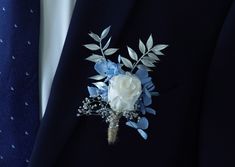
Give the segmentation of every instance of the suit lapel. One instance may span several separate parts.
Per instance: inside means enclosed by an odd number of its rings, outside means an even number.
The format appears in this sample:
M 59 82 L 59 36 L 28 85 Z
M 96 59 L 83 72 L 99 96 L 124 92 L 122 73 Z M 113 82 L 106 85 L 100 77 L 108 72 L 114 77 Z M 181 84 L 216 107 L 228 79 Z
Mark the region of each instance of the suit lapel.
M 121 0 L 117 1 L 103 0 L 77 0 L 63 51 L 53 83 L 48 105 L 38 133 L 31 159 L 30 166 L 32 167 L 43 166 L 45 167 L 54 166 L 59 155 L 66 143 L 73 133 L 76 126 L 81 126 L 82 122 L 80 122 L 76 116 L 76 111 L 82 100 L 87 94 L 86 86 L 88 85 L 87 78 L 93 72 L 91 64 L 83 60 L 90 54 L 82 45 L 90 42 L 87 33 L 91 30 L 96 32 L 100 32 L 107 26 L 112 25 L 112 33 L 114 41 L 117 41 L 124 26 L 131 13 L 131 10 L 134 4 L 134 0 Z M 87 70 L 91 68 L 91 71 Z

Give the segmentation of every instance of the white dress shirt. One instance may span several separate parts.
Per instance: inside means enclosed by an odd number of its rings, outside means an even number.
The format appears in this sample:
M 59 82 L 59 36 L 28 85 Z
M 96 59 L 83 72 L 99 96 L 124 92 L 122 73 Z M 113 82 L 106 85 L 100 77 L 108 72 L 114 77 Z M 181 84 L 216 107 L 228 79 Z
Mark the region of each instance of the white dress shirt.
M 39 68 L 40 78 L 39 76 L 40 82 L 40 98 L 41 116 L 43 116 L 45 112 L 48 100 L 50 93 L 52 83 L 59 61 L 67 34 L 69 25 L 76 1 L 77 0 L 41 0 L 41 14 L 40 37 L 40 63 Z

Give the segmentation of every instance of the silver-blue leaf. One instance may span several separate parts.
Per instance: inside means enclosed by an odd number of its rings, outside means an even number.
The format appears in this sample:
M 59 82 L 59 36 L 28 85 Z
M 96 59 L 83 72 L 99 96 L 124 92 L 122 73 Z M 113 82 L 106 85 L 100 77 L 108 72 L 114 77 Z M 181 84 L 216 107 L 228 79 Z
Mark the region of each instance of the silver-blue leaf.
M 87 44 L 83 46 L 87 48 L 87 49 L 95 51 L 95 50 L 99 50 L 100 48 L 98 45 L 94 44 Z
M 103 32 L 101 34 L 101 39 L 104 39 L 108 34 L 110 30 L 110 27 L 112 26 L 107 27 L 104 31 L 103 29 Z
M 160 51 L 155 51 L 153 52 L 157 55 L 163 55 L 165 54 Z
M 96 34 L 92 32 L 91 33 L 90 31 L 89 36 L 95 40 L 95 41 L 100 42 L 100 37 Z
M 105 78 L 105 76 L 100 75 L 97 75 L 89 77 L 90 79 L 97 80 L 101 80 Z
M 148 50 L 150 50 L 153 46 L 153 40 L 152 35 L 150 35 L 147 41 L 146 45 Z
M 138 56 L 135 51 L 131 48 L 127 46 L 128 52 L 130 56 L 133 60 L 138 61 Z
M 155 66 L 152 61 L 148 60 L 150 59 L 143 58 L 142 60 L 141 58 L 141 62 L 147 67 L 155 67 Z
M 145 54 L 146 49 L 144 44 L 140 39 L 139 42 L 139 49 L 142 54 Z
M 105 50 L 109 47 L 111 40 L 112 37 L 111 36 L 103 48 L 103 50 Z
M 86 59 L 86 60 L 94 62 L 97 62 L 103 59 L 103 56 L 94 54 L 93 54 L 87 58 Z
M 107 49 L 104 53 L 106 55 L 111 55 L 115 53 L 118 49 L 114 48 L 109 48 L 111 49 Z
M 169 46 L 164 44 L 159 44 L 157 45 L 156 45 L 151 49 L 154 53 L 158 51 L 160 51 L 166 48 L 167 47 Z
M 156 55 L 152 53 L 148 53 L 149 58 L 150 58 L 155 61 L 160 61 L 160 60 Z
M 129 68 L 133 68 L 133 65 L 130 60 L 126 59 L 128 58 L 121 57 L 121 59 L 124 65 Z

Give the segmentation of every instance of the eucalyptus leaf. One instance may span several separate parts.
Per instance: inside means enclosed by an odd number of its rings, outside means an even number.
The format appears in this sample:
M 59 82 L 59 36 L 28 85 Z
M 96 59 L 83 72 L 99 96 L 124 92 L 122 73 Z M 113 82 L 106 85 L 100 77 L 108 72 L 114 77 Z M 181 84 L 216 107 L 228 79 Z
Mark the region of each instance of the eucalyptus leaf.
M 133 65 L 131 61 L 126 58 L 122 57 L 121 58 L 121 59 L 124 65 L 129 68 L 133 68 Z
M 128 52 L 130 56 L 133 60 L 138 61 L 138 56 L 135 51 L 131 48 L 127 46 Z
M 105 89 L 103 88 L 108 86 L 104 83 L 104 82 L 95 82 L 97 83 L 92 83 L 99 89 Z
M 109 48 L 111 49 L 107 49 L 104 53 L 106 55 L 111 55 L 115 53 L 118 49 L 114 48 Z
M 100 37 L 96 34 L 92 32 L 91 33 L 90 31 L 89 36 L 95 40 L 95 41 L 100 42 Z
M 101 35 L 101 39 L 104 39 L 108 34 L 110 30 L 110 27 L 112 26 L 110 26 L 105 29 L 103 31 Z
M 144 44 L 140 39 L 139 42 L 139 49 L 142 54 L 145 54 L 146 49 Z
M 95 50 L 99 50 L 101 48 L 96 44 L 87 44 L 83 46 L 87 48 L 87 49 L 95 51 Z
M 150 67 L 154 67 L 156 66 L 152 63 L 153 62 L 147 59 L 143 58 L 142 60 L 141 58 L 141 61 L 145 66 Z
M 105 78 L 105 76 L 100 75 L 96 75 L 88 78 L 91 78 L 89 79 L 97 80 L 101 80 Z
M 152 35 L 150 35 L 147 41 L 146 45 L 148 50 L 150 50 L 153 46 L 153 40 Z
M 152 53 L 148 53 L 149 58 L 153 59 L 155 61 L 160 61 L 160 60 L 156 55 Z
M 109 47 L 111 40 L 112 37 L 111 36 L 103 48 L 103 50 L 105 50 Z
M 94 54 L 93 54 L 87 58 L 86 59 L 86 60 L 94 62 L 97 62 L 101 60 L 102 58 L 103 60 L 103 56 Z

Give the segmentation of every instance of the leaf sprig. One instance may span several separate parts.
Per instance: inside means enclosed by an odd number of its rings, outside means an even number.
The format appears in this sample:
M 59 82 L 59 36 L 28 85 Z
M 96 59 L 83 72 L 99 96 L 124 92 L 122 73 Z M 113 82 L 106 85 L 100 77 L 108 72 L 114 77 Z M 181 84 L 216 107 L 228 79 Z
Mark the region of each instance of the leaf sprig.
M 96 63 L 97 62 L 103 59 L 106 60 L 106 56 L 108 56 L 112 55 L 117 52 L 118 49 L 116 48 L 109 48 L 109 47 L 112 37 L 109 37 L 109 38 L 103 47 L 103 41 L 107 36 L 110 31 L 110 27 L 112 26 L 110 26 L 103 30 L 100 36 L 92 32 L 91 31 L 88 35 L 97 42 L 97 44 L 95 43 L 90 44 L 86 44 L 83 46 L 92 51 L 96 51 L 100 50 L 100 54 L 93 54 L 87 58 L 86 59 L 86 60 L 91 61 Z
M 144 68 L 148 70 L 149 71 L 151 71 L 151 69 L 149 68 L 156 67 L 155 63 L 161 60 L 159 58 L 158 56 L 160 55 L 164 55 L 161 51 L 167 47 L 168 47 L 168 45 L 162 44 L 160 44 L 153 46 L 153 39 L 152 35 L 150 35 L 145 45 L 140 38 L 139 43 L 139 50 L 142 54 L 139 58 L 137 54 L 134 50 L 128 46 L 127 47 L 128 53 L 131 59 L 135 61 L 135 63 L 131 64 L 133 63 L 129 60 L 125 58 L 121 57 L 121 59 L 126 67 L 130 68 L 132 73 L 135 69 L 136 68 Z

